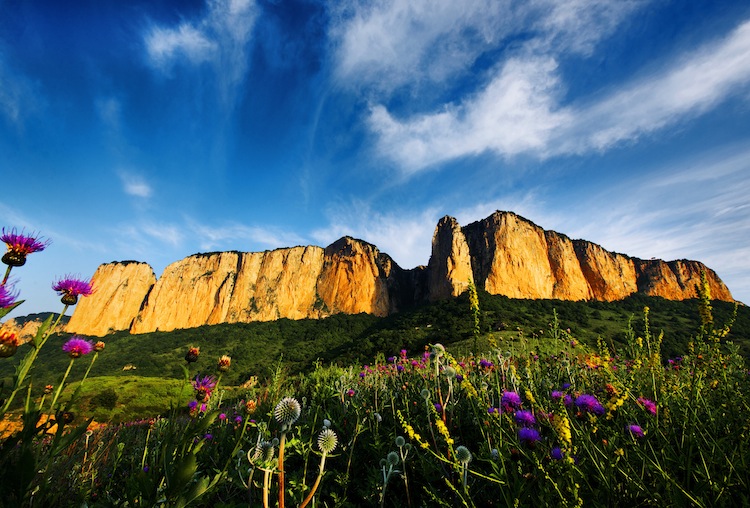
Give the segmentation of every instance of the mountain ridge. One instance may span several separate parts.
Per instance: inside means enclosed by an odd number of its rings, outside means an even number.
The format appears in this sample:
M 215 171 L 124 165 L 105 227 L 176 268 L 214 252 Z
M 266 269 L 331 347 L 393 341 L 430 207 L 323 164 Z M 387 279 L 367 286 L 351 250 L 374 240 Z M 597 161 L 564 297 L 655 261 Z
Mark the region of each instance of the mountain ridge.
M 458 296 L 472 283 L 490 293 L 516 298 L 613 301 L 638 293 L 678 300 L 696 297 L 701 273 L 705 271 L 713 299 L 733 301 L 732 295 L 715 272 L 696 260 L 644 260 L 613 252 L 586 240 L 572 240 L 564 234 L 546 230 L 515 213 L 497 211 L 488 217 L 461 227 L 455 218 L 446 215 L 438 221 L 432 240 L 432 251 L 428 264 L 405 270 L 373 244 L 346 235 L 325 247 L 299 246 L 260 252 L 229 251 L 194 254 L 167 266 L 158 280 L 149 264 L 136 262 L 102 264 L 91 279 L 97 291 L 78 304 L 65 330 L 98 337 L 114 331 L 129 330 L 132 334 L 188 328 L 209 324 L 326 317 L 338 313 L 366 313 L 384 317 L 419 303 Z

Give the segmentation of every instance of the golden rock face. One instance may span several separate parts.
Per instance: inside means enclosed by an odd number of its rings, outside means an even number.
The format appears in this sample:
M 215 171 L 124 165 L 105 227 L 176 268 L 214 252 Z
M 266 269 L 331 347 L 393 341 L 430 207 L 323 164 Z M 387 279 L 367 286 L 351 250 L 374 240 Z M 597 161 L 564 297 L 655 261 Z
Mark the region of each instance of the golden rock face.
M 614 301 L 636 292 L 677 300 L 695 297 L 701 271 L 705 269 L 713 299 L 732 301 L 731 293 L 714 272 L 697 261 L 642 260 L 607 251 L 602 246 L 546 230 L 511 212 L 496 212 L 489 217 L 461 228 L 454 217 L 443 217 L 435 228 L 429 264 L 405 271 L 372 244 L 345 236 L 327 247 L 305 246 L 262 252 L 223 252 L 193 255 L 169 265 L 157 281 L 149 264 L 132 262 L 102 264 L 92 278 L 95 294 L 79 300 L 66 331 L 99 337 L 115 330 L 129 330 L 133 333 L 173 330 L 211 324 L 325 317 L 337 313 L 367 313 L 383 317 L 416 302 L 452 297 L 463 293 L 471 282 L 490 293 L 519 298 Z

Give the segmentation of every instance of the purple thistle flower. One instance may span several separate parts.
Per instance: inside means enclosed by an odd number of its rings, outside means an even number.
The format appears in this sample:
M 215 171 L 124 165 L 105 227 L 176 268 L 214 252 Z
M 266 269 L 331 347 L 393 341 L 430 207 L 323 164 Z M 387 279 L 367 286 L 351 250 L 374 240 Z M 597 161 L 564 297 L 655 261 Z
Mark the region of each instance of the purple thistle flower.
M 481 359 L 479 363 L 479 366 L 483 368 L 490 368 L 494 366 L 494 365 L 492 362 L 485 359 Z
M 0 308 L 5 308 L 9 307 L 14 304 L 16 299 L 18 295 L 17 293 L 13 293 L 12 289 L 5 285 L 0 285 Z
M 531 411 L 525 410 L 518 410 L 515 414 L 514 418 L 517 424 L 524 427 L 531 427 L 536 423 L 536 419 L 534 415 Z
M 515 409 L 519 408 L 521 404 L 521 399 L 517 392 L 509 391 L 505 391 L 502 396 L 501 400 L 501 404 L 506 408 L 510 408 Z
M 442 412 L 443 408 L 441 404 L 439 403 L 435 403 L 434 406 L 437 412 Z
M 195 392 L 195 396 L 197 401 L 202 401 L 208 399 L 216 385 L 216 378 L 212 376 L 205 376 L 201 378 L 200 376 L 196 376 L 195 380 L 192 382 Z
M 50 240 L 43 240 L 34 234 L 27 235 L 22 232 L 18 234 L 14 227 L 8 233 L 3 227 L 0 241 L 5 243 L 7 247 L 7 251 L 2 257 L 2 262 L 10 266 L 22 266 L 26 263 L 26 255 L 36 252 L 42 251 L 50 244 Z
M 197 409 L 198 404 L 199 403 L 195 400 L 191 400 L 188 404 L 188 408 L 190 412 L 192 412 Z
M 553 447 L 550 453 L 550 457 L 554 460 L 561 460 L 564 458 L 564 454 L 560 447 Z
M 562 399 L 563 395 L 562 391 L 554 390 L 551 392 L 551 396 L 552 400 L 557 401 L 561 399 Z
M 93 294 L 93 288 L 89 281 L 87 281 L 67 275 L 52 285 L 52 289 L 58 293 L 62 297 L 61 302 L 67 305 L 76 305 L 79 296 L 88 296 Z
M 62 346 L 62 350 L 68 354 L 73 359 L 79 358 L 81 356 L 91 353 L 94 347 L 92 343 L 78 336 L 73 336 Z
M 566 407 L 568 407 L 572 405 L 573 403 L 573 399 L 571 395 L 569 394 L 565 394 L 563 398 L 563 402 Z
M 540 441 L 541 437 L 539 433 L 536 429 L 529 427 L 524 427 L 518 430 L 518 435 L 519 441 L 531 447 L 535 446 L 535 443 Z
M 647 411 L 653 415 L 657 415 L 657 408 L 656 403 L 648 399 L 641 397 L 637 399 L 637 402 L 644 407 Z
M 637 438 L 641 438 L 645 435 L 643 430 L 642 427 L 636 424 L 631 424 L 626 427 L 626 430 L 632 435 Z
M 238 424 L 242 423 L 243 419 L 241 415 L 236 415 L 234 418 L 234 422 Z
M 588 394 L 582 394 L 575 399 L 575 404 L 581 411 L 593 413 L 600 416 L 606 412 L 604 408 L 595 396 Z
M 225 421 L 227 419 L 227 415 L 225 413 L 221 413 L 218 415 L 218 419 L 221 421 Z

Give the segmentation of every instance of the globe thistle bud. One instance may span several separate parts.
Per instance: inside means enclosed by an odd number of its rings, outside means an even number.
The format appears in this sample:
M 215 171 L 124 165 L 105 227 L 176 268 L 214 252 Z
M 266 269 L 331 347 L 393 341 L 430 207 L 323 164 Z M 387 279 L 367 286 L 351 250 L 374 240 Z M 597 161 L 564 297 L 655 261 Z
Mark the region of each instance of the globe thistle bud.
M 263 440 L 255 447 L 255 449 L 248 452 L 248 459 L 252 462 L 269 462 L 273 459 L 275 452 L 275 445 L 271 442 Z
M 403 436 L 397 436 L 395 439 L 395 443 L 397 447 L 401 448 L 402 447 L 406 444 L 405 440 Z
M 337 444 L 337 436 L 335 432 L 329 428 L 325 428 L 319 435 L 318 440 L 318 447 L 323 454 L 327 454 L 332 452 L 336 448 Z
M 97 341 L 94 345 L 93 348 L 94 352 L 101 352 L 105 347 L 105 342 L 101 341 Z
M 386 458 L 386 461 L 389 466 L 394 466 L 398 464 L 400 460 L 399 454 L 397 452 L 393 451 L 389 452 Z
M 454 367 L 448 366 L 443 371 L 443 373 L 446 377 L 451 378 L 455 377 L 456 373 L 456 371 Z
M 432 351 L 435 356 L 435 357 L 439 358 L 445 355 L 445 348 L 442 344 L 438 343 L 437 343 L 433 345 Z
M 461 445 L 455 449 L 456 458 L 462 465 L 466 466 L 472 459 L 472 455 L 470 451 L 465 446 Z
M 297 421 L 301 413 L 301 407 L 299 402 L 295 398 L 289 397 L 285 397 L 275 406 L 274 413 L 275 419 L 283 426 L 288 427 Z

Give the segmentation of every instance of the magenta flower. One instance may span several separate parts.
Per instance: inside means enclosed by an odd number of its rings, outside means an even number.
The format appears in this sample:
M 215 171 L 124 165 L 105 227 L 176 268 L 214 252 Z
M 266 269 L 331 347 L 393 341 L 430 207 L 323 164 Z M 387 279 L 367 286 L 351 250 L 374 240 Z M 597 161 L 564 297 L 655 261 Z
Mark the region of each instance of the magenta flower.
M 631 424 L 626 427 L 626 430 L 632 435 L 637 438 L 642 438 L 645 434 L 641 426 L 640 426 L 636 424 Z
M 518 435 L 519 441 L 531 447 L 535 446 L 535 443 L 540 441 L 541 437 L 539 433 L 536 429 L 529 427 L 524 427 L 518 430 Z
M 88 354 L 91 353 L 94 348 L 93 344 L 79 336 L 73 336 L 62 346 L 62 350 L 68 354 L 70 358 L 75 359 Z
M 637 399 L 637 402 L 642 406 L 650 413 L 653 415 L 657 415 L 657 408 L 656 403 L 648 399 L 641 397 Z
M 66 305 L 76 305 L 79 296 L 90 296 L 93 292 L 92 285 L 87 281 L 76 278 L 70 275 L 67 275 L 52 286 L 52 289 L 62 296 L 61 301 Z
M 11 288 L 9 288 L 5 285 L 0 285 L 0 308 L 5 308 L 9 307 L 14 304 L 18 294 L 13 292 Z
M 558 390 L 554 390 L 551 392 L 551 396 L 552 400 L 556 401 L 561 400 L 564 394 L 562 392 Z
M 36 252 L 42 251 L 50 244 L 50 240 L 43 240 L 34 234 L 26 235 L 22 232 L 18 234 L 14 227 L 8 232 L 3 228 L 0 240 L 6 244 L 7 248 L 7 252 L 2 258 L 2 262 L 10 266 L 21 266 L 25 264 L 27 255 Z
M 515 414 L 515 420 L 517 424 L 523 427 L 531 427 L 536 423 L 536 419 L 534 415 L 531 411 L 525 410 L 518 410 Z

